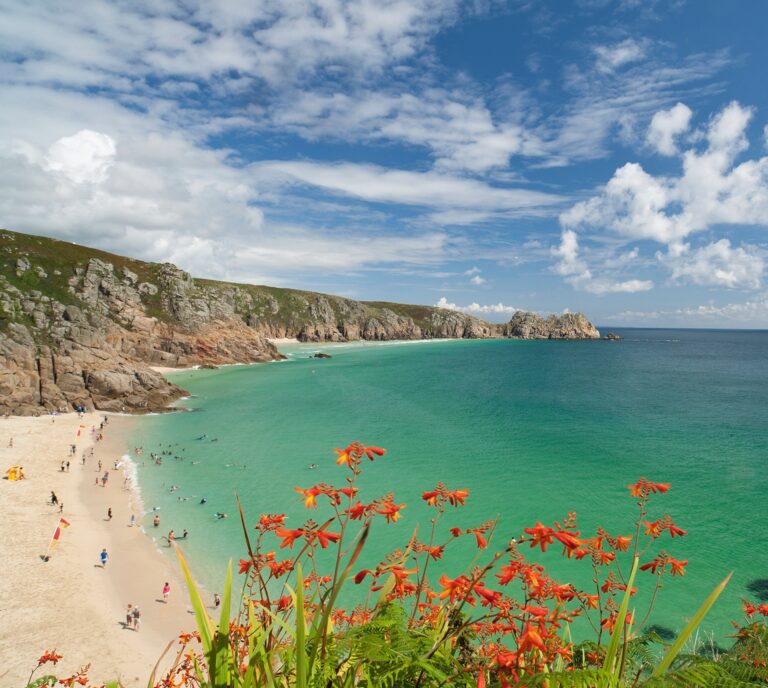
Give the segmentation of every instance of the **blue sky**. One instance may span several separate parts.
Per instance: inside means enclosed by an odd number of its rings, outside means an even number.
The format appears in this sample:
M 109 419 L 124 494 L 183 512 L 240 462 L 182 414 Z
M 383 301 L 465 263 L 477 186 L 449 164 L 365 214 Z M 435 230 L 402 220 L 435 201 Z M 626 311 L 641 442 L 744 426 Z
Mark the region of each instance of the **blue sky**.
M 50 235 L 150 260 L 172 261 L 199 276 L 312 289 L 359 298 L 440 304 L 496 320 L 508 319 L 515 308 L 545 311 L 582 310 L 601 325 L 768 327 L 768 290 L 765 285 L 768 214 L 768 91 L 765 87 L 767 4 L 759 0 L 720 1 L 584 0 L 376 0 L 260 0 L 34 3 L 0 0 L 0 165 L 0 226 Z

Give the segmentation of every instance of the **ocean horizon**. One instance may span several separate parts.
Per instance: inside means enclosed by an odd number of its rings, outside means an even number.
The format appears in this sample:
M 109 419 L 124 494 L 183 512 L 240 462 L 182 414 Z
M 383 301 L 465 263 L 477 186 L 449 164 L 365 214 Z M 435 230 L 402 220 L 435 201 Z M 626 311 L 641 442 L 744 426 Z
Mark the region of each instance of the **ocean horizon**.
M 575 510 L 584 537 L 601 525 L 612 534 L 631 535 L 638 510 L 626 487 L 641 477 L 673 485 L 667 494 L 654 497 L 649 508 L 654 519 L 668 514 L 688 534 L 682 538 L 661 537 L 648 552 L 664 551 L 689 562 L 684 579 L 666 577 L 650 623 L 678 632 L 714 586 L 733 570 L 733 579 L 701 628 L 723 645 L 740 613 L 739 598 L 749 596 L 748 584 L 768 577 L 768 559 L 757 528 L 764 519 L 768 436 L 763 414 L 768 398 L 768 330 L 746 330 L 601 327 L 624 336 L 623 341 L 442 340 L 438 341 L 323 343 L 281 345 L 286 362 L 175 372 L 170 378 L 192 394 L 178 403 L 191 412 L 147 417 L 136 422 L 129 444 L 144 447 L 136 469 L 146 511 L 144 528 L 159 541 L 170 530 L 191 532 L 183 546 L 199 579 L 210 593 L 221 588 L 226 562 L 246 556 L 234 495 L 241 497 L 250 525 L 263 513 L 287 513 L 290 528 L 318 515 L 306 509 L 294 488 L 344 481 L 332 450 L 356 440 L 388 448 L 388 455 L 366 466 L 361 485 L 363 502 L 393 490 L 397 502 L 408 504 L 398 524 L 376 523 L 360 566 L 374 564 L 395 547 L 404 547 L 415 527 L 428 527 L 430 515 L 419 496 L 440 482 L 471 491 L 466 508 L 449 512 L 440 528 L 475 526 L 498 517 L 498 532 L 481 561 L 538 520 L 549 524 Z M 555 579 L 589 590 L 592 573 L 587 561 L 567 561 L 555 547 L 545 553 L 525 548 L 526 557 L 545 565 Z M 436 569 L 454 576 L 476 551 L 473 538 L 461 538 Z M 639 617 L 656 580 L 649 573 L 640 573 L 637 607 Z M 353 605 L 366 591 L 349 584 L 343 603 Z M 161 516 L 161 527 L 151 527 L 153 506 Z M 320 351 L 332 355 L 329 359 L 309 358 Z M 153 451 L 163 458 L 159 466 L 149 458 Z M 215 512 L 226 512 L 230 518 L 217 520 Z

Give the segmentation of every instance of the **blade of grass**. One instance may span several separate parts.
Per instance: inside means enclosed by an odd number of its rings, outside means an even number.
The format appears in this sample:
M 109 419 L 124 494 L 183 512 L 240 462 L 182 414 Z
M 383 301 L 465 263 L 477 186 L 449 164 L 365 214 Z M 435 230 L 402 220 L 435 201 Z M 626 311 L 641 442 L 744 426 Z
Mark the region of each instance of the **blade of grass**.
M 158 668 L 161 662 L 165 656 L 169 651 L 174 644 L 175 640 L 171 640 L 167 645 L 158 659 L 153 668 L 148 682 L 148 688 L 154 688 L 155 684 L 155 679 Z
M 606 653 L 604 668 L 614 673 L 617 655 L 622 635 L 626 632 L 625 625 L 625 621 L 631 596 L 632 588 L 639 564 L 639 556 L 635 555 L 631 571 L 616 620 Z
M 301 565 L 297 564 L 296 571 L 297 583 L 294 595 L 296 618 L 296 638 L 295 642 L 296 654 L 296 688 L 307 688 L 306 623 L 304 605 L 304 582 Z
M 203 602 L 186 560 L 180 548 L 176 546 L 176 552 L 179 559 L 188 589 L 196 621 L 201 638 L 201 642 L 205 654 L 208 655 L 212 649 L 212 638 L 213 632 L 211 620 L 207 613 Z
M 672 663 L 679 653 L 690 636 L 701 622 L 720 595 L 728 583 L 733 573 L 731 572 L 712 592 L 705 600 L 701 606 L 688 623 L 665 656 L 659 663 L 651 674 L 651 678 L 656 678 L 661 676 L 668 670 Z
M 228 675 L 230 664 L 231 651 L 229 641 L 229 632 L 232 578 L 232 563 L 230 559 L 228 566 L 224 590 L 220 620 L 218 628 L 213 640 L 213 650 L 209 660 L 211 673 L 217 686 L 229 686 Z

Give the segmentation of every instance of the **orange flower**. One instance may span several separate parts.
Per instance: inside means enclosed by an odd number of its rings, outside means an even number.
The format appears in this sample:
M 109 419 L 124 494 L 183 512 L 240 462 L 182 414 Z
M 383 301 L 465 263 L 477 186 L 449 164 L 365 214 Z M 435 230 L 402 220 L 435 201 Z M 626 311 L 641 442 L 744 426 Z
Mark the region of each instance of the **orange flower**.
M 326 549 L 331 542 L 337 542 L 341 538 L 340 534 L 317 530 L 318 531 L 312 531 L 312 536 L 317 539 L 320 543 L 321 548 Z
M 239 564 L 239 569 L 238 574 L 247 574 L 253 564 L 253 560 L 248 560 L 240 559 Z
M 290 530 L 292 529 L 279 528 L 276 532 L 277 537 L 283 538 L 283 541 L 280 546 L 282 548 L 288 547 L 292 549 L 295 540 L 305 535 L 305 531 L 301 529 Z
M 655 575 L 660 569 L 662 572 L 665 564 L 665 559 L 661 557 L 656 557 L 656 558 L 647 563 L 640 566 L 640 570 L 643 571 L 649 570 Z
M 469 580 L 466 576 L 462 575 L 454 579 L 449 579 L 444 573 L 439 580 L 440 585 L 444 588 L 443 592 L 439 595 L 440 599 L 444 599 L 449 598 L 451 603 L 456 599 L 464 596 L 468 589 Z M 467 600 L 470 604 L 474 604 L 474 600 L 470 595 Z
M 670 488 L 670 484 L 666 483 L 654 483 L 646 479 L 641 477 L 639 481 L 634 485 L 627 486 L 630 491 L 631 496 L 641 499 L 646 499 L 653 493 L 666 493 Z
M 544 652 L 545 648 L 543 639 L 539 631 L 535 630 L 530 624 L 526 624 L 523 633 L 518 642 L 518 651 L 522 653 L 534 648 L 538 649 L 539 651 Z
M 428 506 L 436 506 L 438 502 L 438 498 L 440 494 L 440 492 L 436 490 L 430 491 L 422 493 L 422 499 L 426 501 Z
M 624 552 L 628 551 L 628 549 L 632 541 L 632 535 L 628 536 L 617 536 L 613 541 L 613 545 L 616 550 Z
M 260 514 L 259 522 L 256 526 L 257 529 L 266 532 L 283 526 L 286 517 L 285 514 Z
M 323 493 L 323 490 L 318 486 L 314 486 L 308 489 L 296 487 L 295 491 L 303 495 L 305 499 L 305 508 L 313 508 L 317 509 L 316 497 Z
M 407 505 L 403 504 L 397 505 L 392 502 L 385 501 L 376 509 L 377 513 L 385 516 L 386 521 L 392 523 L 397 521 L 400 515 L 399 511 Z
M 53 663 L 55 665 L 58 661 L 62 659 L 62 655 L 57 654 L 55 650 L 51 651 L 49 650 L 44 653 L 38 660 L 38 666 L 42 665 L 49 662 Z
M 554 537 L 563 544 L 564 547 L 568 550 L 576 550 L 584 541 L 577 538 L 575 534 L 568 531 L 558 531 L 554 533 Z
M 445 546 L 443 545 L 442 546 L 438 546 L 428 547 L 424 549 L 432 559 L 435 560 L 441 559 Z
M 373 505 L 364 505 L 358 500 L 356 504 L 345 510 L 345 513 L 349 515 L 352 520 L 360 520 L 366 515 Z
M 460 489 L 456 490 L 447 492 L 447 497 L 449 502 L 452 506 L 456 507 L 460 505 L 465 505 L 465 501 L 469 494 L 469 489 Z
M 481 598 L 481 605 L 483 606 L 496 607 L 503 596 L 500 592 L 494 591 L 477 584 L 475 586 L 473 591 Z
M 382 448 L 374 446 L 368 446 L 363 450 L 368 457 L 370 461 L 374 461 L 374 456 L 383 456 L 386 452 L 386 450 Z
M 533 548 L 539 545 L 544 553 L 548 545 L 552 543 L 555 532 L 553 528 L 545 526 L 538 520 L 533 528 L 524 528 L 525 533 L 531 534 L 531 547 Z
M 688 560 L 677 560 L 670 558 L 667 560 L 671 567 L 671 575 L 673 576 L 678 575 L 683 576 L 685 575 L 684 568 L 688 565 Z

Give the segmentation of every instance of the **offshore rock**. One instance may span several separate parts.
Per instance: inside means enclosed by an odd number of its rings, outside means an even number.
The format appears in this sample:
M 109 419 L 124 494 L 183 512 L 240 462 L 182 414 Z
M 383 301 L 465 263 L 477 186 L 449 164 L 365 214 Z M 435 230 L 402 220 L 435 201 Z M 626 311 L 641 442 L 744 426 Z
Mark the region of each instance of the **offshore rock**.
M 551 315 L 546 318 L 531 312 L 517 311 L 509 322 L 501 328 L 503 336 L 515 338 L 532 339 L 598 339 L 600 334 L 596 327 L 581 313 L 566 313 L 560 316 Z

